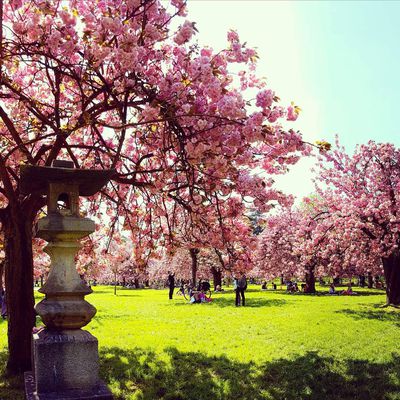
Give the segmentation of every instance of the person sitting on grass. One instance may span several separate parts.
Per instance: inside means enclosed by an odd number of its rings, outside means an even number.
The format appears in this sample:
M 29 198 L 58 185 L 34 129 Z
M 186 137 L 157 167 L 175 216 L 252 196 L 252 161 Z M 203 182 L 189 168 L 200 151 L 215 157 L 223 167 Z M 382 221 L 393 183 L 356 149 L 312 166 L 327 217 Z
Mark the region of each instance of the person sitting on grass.
M 341 292 L 342 295 L 355 295 L 358 293 L 354 292 L 353 292 L 351 283 L 349 283 L 348 288 L 348 289 Z
M 336 294 L 335 287 L 333 283 L 331 283 L 329 287 L 329 294 L 332 295 Z
M 264 281 L 261 287 L 261 290 L 265 291 L 266 289 L 267 291 L 267 283 L 268 282 Z
M 190 298 L 190 303 L 200 303 L 211 302 L 212 300 L 212 299 L 206 296 L 204 292 L 205 291 L 193 291 Z
M 199 303 L 200 302 L 198 294 L 198 292 L 192 291 L 190 297 L 190 302 L 191 304 L 195 303 Z

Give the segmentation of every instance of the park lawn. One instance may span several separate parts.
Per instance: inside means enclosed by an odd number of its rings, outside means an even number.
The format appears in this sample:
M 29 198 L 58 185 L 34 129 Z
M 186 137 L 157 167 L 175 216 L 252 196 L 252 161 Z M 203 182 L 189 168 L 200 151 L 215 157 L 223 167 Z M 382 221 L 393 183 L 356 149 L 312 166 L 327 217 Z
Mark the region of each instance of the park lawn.
M 119 289 L 114 297 L 112 287 L 100 286 L 87 299 L 98 308 L 98 314 L 87 327 L 99 340 L 102 376 L 112 390 L 116 399 L 212 400 L 217 399 L 254 400 L 263 399 L 286 400 L 309 399 L 400 399 L 400 352 L 398 341 L 400 331 L 399 310 L 390 308 L 384 309 L 378 307 L 386 301 L 382 291 L 356 288 L 359 296 L 343 296 L 288 294 L 281 290 L 262 292 L 255 286 L 248 287 L 246 307 L 235 307 L 232 289 L 213 295 L 214 302 L 207 304 L 188 304 L 180 296 L 168 301 L 167 290 L 139 290 Z M 17 400 L 23 398 L 20 382 L 3 380 L 0 384 L 0 400 Z M 6 323 L 0 321 L 0 353 L 2 364 L 5 359 Z

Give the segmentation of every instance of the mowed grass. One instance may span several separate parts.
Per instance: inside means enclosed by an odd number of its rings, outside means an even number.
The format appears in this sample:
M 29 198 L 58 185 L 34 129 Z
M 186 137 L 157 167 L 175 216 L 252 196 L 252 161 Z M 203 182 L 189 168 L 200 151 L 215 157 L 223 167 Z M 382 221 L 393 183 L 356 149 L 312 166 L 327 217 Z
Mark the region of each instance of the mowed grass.
M 212 400 L 217 399 L 253 400 L 264 399 L 284 400 L 311 399 L 400 399 L 400 354 L 399 339 L 400 329 L 399 310 L 378 308 L 385 302 L 384 292 L 375 290 L 355 289 L 359 294 L 355 296 L 343 296 L 288 294 L 281 290 L 263 292 L 251 285 L 246 293 L 247 301 L 246 307 L 235 307 L 233 290 L 228 288 L 224 294 L 213 294 L 214 302 L 207 304 L 188 304 L 180 296 L 168 301 L 167 290 L 140 290 L 118 289 L 117 296 L 113 296 L 113 287 L 94 287 L 94 293 L 86 298 L 99 309 L 96 318 L 85 328 L 98 338 L 102 377 L 110 387 L 116 399 Z M 0 384 L 0 400 L 23 399 L 20 382 L 3 380 Z M 4 347 L 0 362 L 4 364 L 6 357 L 6 322 L 0 322 L 0 348 Z

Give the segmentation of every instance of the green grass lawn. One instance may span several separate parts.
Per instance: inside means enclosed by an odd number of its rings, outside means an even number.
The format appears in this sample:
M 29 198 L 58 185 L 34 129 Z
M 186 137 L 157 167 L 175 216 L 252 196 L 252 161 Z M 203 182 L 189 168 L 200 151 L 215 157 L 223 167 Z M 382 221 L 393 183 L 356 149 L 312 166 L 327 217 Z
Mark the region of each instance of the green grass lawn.
M 232 289 L 222 294 L 213 294 L 214 302 L 207 304 L 189 304 L 179 297 L 169 302 L 166 290 L 139 290 L 119 289 L 115 297 L 111 287 L 95 287 L 95 292 L 86 298 L 99 309 L 97 315 L 87 328 L 99 339 L 102 377 L 110 387 L 117 399 L 214 400 L 218 399 L 247 400 L 270 399 L 279 400 L 318 399 L 400 399 L 400 349 L 398 345 L 400 330 L 399 310 L 378 308 L 386 301 L 382 291 L 355 288 L 357 296 L 343 296 L 288 294 L 280 290 L 263 292 L 253 286 L 248 287 L 246 307 L 235 307 Z M 0 400 L 23 400 L 23 392 L 18 381 L 4 380 L 0 382 Z M 6 322 L 0 322 L 0 363 L 4 364 L 6 357 Z

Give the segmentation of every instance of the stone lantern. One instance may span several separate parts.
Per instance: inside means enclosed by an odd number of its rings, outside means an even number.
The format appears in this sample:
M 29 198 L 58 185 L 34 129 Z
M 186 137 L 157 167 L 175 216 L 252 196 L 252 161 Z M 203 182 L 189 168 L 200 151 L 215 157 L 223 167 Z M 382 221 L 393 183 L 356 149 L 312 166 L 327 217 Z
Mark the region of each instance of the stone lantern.
M 79 196 L 91 196 L 98 192 L 109 180 L 115 172 L 114 170 L 91 170 L 75 169 L 72 162 L 56 160 L 51 167 L 25 165 L 21 167 L 21 192 L 26 195 L 31 193 L 47 195 L 47 216 L 38 220 L 36 236 L 49 242 L 45 249 L 51 258 L 51 267 L 46 283 L 39 291 L 45 294 L 45 298 L 34 307 L 45 325 L 45 328 L 33 334 L 32 345 L 32 357 L 33 371 L 25 373 L 26 399 L 31 400 L 50 400 L 61 399 L 65 400 L 86 399 L 108 400 L 113 398 L 105 383 L 99 380 L 98 341 L 93 335 L 81 328 L 89 323 L 97 310 L 83 298 L 92 291 L 80 277 L 76 269 L 74 258 L 80 246 L 79 240 L 93 232 L 95 228 L 94 222 L 79 215 Z

